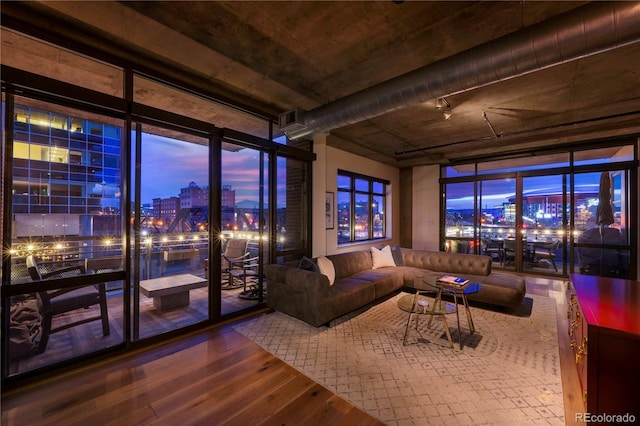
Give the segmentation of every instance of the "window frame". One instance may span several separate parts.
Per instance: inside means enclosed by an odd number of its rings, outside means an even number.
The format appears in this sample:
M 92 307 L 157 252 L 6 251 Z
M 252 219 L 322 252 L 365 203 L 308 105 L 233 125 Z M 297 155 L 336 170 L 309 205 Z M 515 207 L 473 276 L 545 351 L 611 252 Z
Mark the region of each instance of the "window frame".
M 349 202 L 349 219 L 348 224 L 349 230 L 348 234 L 349 238 L 348 241 L 342 241 L 338 238 L 338 245 L 344 245 L 379 240 L 387 239 L 387 220 L 385 212 L 387 211 L 387 193 L 390 182 L 385 179 L 374 177 L 339 169 L 337 173 L 337 181 L 342 177 L 350 179 L 348 188 L 342 188 L 337 184 L 338 201 L 341 198 L 339 194 L 348 194 Z M 367 233 L 366 238 L 358 238 L 354 224 L 357 223 L 356 201 L 358 196 L 367 198 Z M 376 213 L 374 200 L 381 198 L 382 207 L 382 217 L 380 220 L 382 226 L 381 235 L 377 235 L 377 228 L 374 227 Z M 368 188 L 364 190 L 357 185 L 357 181 L 364 181 Z M 375 188 L 382 186 L 380 192 Z M 340 226 L 338 226 L 338 233 L 340 237 Z M 338 209 L 339 207 L 339 202 L 335 202 Z M 340 214 L 338 214 L 338 222 L 340 219 Z
M 482 254 L 481 235 L 477 224 L 482 210 L 477 198 L 482 195 L 479 185 L 487 181 L 499 179 L 514 179 L 516 183 L 516 204 L 523 205 L 523 182 L 532 177 L 541 176 L 564 175 L 566 180 L 562 185 L 566 200 L 564 208 L 571 207 L 566 213 L 567 217 L 563 218 L 565 237 L 563 237 L 563 271 L 559 274 L 538 272 L 544 275 L 563 276 L 574 273 L 583 273 L 576 270 L 575 254 L 577 248 L 595 246 L 604 250 L 628 251 L 630 260 L 637 258 L 637 233 L 638 219 L 636 201 L 629 195 L 638 193 L 638 180 L 637 176 L 639 139 L 635 136 L 625 136 L 607 140 L 596 140 L 583 143 L 580 147 L 564 147 L 560 149 L 541 150 L 537 155 L 538 158 L 548 153 L 566 153 L 569 157 L 569 163 L 561 167 L 549 168 L 542 167 L 537 169 L 528 166 L 518 169 L 501 169 L 479 172 L 481 165 L 489 162 L 477 162 L 461 164 L 475 171 L 462 174 L 452 173 L 451 168 L 456 165 L 441 165 L 440 170 L 440 191 L 442 198 L 440 205 L 440 234 L 439 243 L 441 251 L 447 251 L 456 243 L 471 243 L 471 253 Z M 578 241 L 575 231 L 582 232 L 576 226 L 575 216 L 576 194 L 574 187 L 575 176 L 586 173 L 604 172 L 624 171 L 627 175 L 628 189 L 626 198 L 630 200 L 626 215 L 629 221 L 625 227 L 627 234 L 627 243 L 623 245 L 617 244 L 588 244 Z M 473 235 L 465 236 L 451 235 L 447 233 L 447 224 L 449 192 L 449 184 L 470 183 L 474 184 L 473 221 Z M 608 148 L 615 148 L 624 155 L 608 158 L 596 157 L 589 159 L 581 158 Z M 627 273 L 628 278 L 637 275 L 637 265 L 631 261 Z M 516 262 L 513 270 L 517 273 L 527 273 L 522 262 Z M 524 229 L 523 225 L 516 220 L 514 229 Z M 516 219 L 522 217 L 522 212 L 515 212 Z M 492 161 L 505 160 L 497 156 Z

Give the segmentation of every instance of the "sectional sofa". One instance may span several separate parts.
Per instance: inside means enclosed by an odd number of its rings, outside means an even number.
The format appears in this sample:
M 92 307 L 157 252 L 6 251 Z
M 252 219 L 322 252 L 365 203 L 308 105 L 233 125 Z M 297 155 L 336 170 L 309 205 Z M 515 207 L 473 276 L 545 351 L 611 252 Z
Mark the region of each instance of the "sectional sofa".
M 322 260 L 331 264 L 331 273 L 325 274 L 290 265 L 278 264 L 266 265 L 265 270 L 268 290 L 267 303 L 271 308 L 297 318 L 317 327 L 327 325 L 334 319 L 386 296 L 393 292 L 402 288 L 421 276 L 450 274 L 460 276 L 482 284 L 481 292 L 468 296 L 469 300 L 510 308 L 518 307 L 523 301 L 526 291 L 525 282 L 522 277 L 511 274 L 491 271 L 491 258 L 487 256 L 408 249 L 396 247 L 394 255 L 394 266 L 374 267 L 371 250 L 356 251 L 328 256 Z

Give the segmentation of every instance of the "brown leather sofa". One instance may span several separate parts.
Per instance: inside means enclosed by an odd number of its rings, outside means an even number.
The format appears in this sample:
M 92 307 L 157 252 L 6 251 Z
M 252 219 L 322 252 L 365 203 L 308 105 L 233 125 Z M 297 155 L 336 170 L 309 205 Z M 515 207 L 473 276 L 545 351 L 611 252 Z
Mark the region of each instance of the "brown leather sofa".
M 332 262 L 335 270 L 335 283 L 330 286 L 328 278 L 320 273 L 281 264 L 266 265 L 265 269 L 267 280 L 267 303 L 271 308 L 302 320 L 316 327 L 327 325 L 332 320 L 390 294 L 422 276 L 451 274 L 460 276 L 482 284 L 481 292 L 468 296 L 468 300 L 511 308 L 518 307 L 523 301 L 526 291 L 525 282 L 522 277 L 511 274 L 491 271 L 491 258 L 487 256 L 418 250 L 401 248 L 403 265 L 374 269 L 370 250 L 357 251 L 327 256 Z

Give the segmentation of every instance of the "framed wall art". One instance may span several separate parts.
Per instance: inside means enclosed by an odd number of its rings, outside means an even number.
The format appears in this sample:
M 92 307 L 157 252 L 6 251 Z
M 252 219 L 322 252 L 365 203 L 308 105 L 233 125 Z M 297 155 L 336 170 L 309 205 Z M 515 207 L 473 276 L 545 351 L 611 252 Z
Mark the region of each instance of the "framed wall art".
M 326 224 L 326 229 L 334 229 L 334 192 L 326 192 L 325 220 Z

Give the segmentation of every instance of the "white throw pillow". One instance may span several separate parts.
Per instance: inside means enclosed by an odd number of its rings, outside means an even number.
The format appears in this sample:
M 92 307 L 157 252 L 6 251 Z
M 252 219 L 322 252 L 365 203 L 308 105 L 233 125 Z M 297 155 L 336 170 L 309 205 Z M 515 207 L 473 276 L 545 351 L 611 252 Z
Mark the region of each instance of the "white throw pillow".
M 333 285 L 335 281 L 335 269 L 333 264 L 326 256 L 322 256 L 317 259 L 317 265 L 319 269 L 321 274 L 327 276 L 330 285 Z
M 373 269 L 385 267 L 396 266 L 393 257 L 390 245 L 386 245 L 382 250 L 380 250 L 374 247 L 371 247 L 372 258 L 373 264 Z

